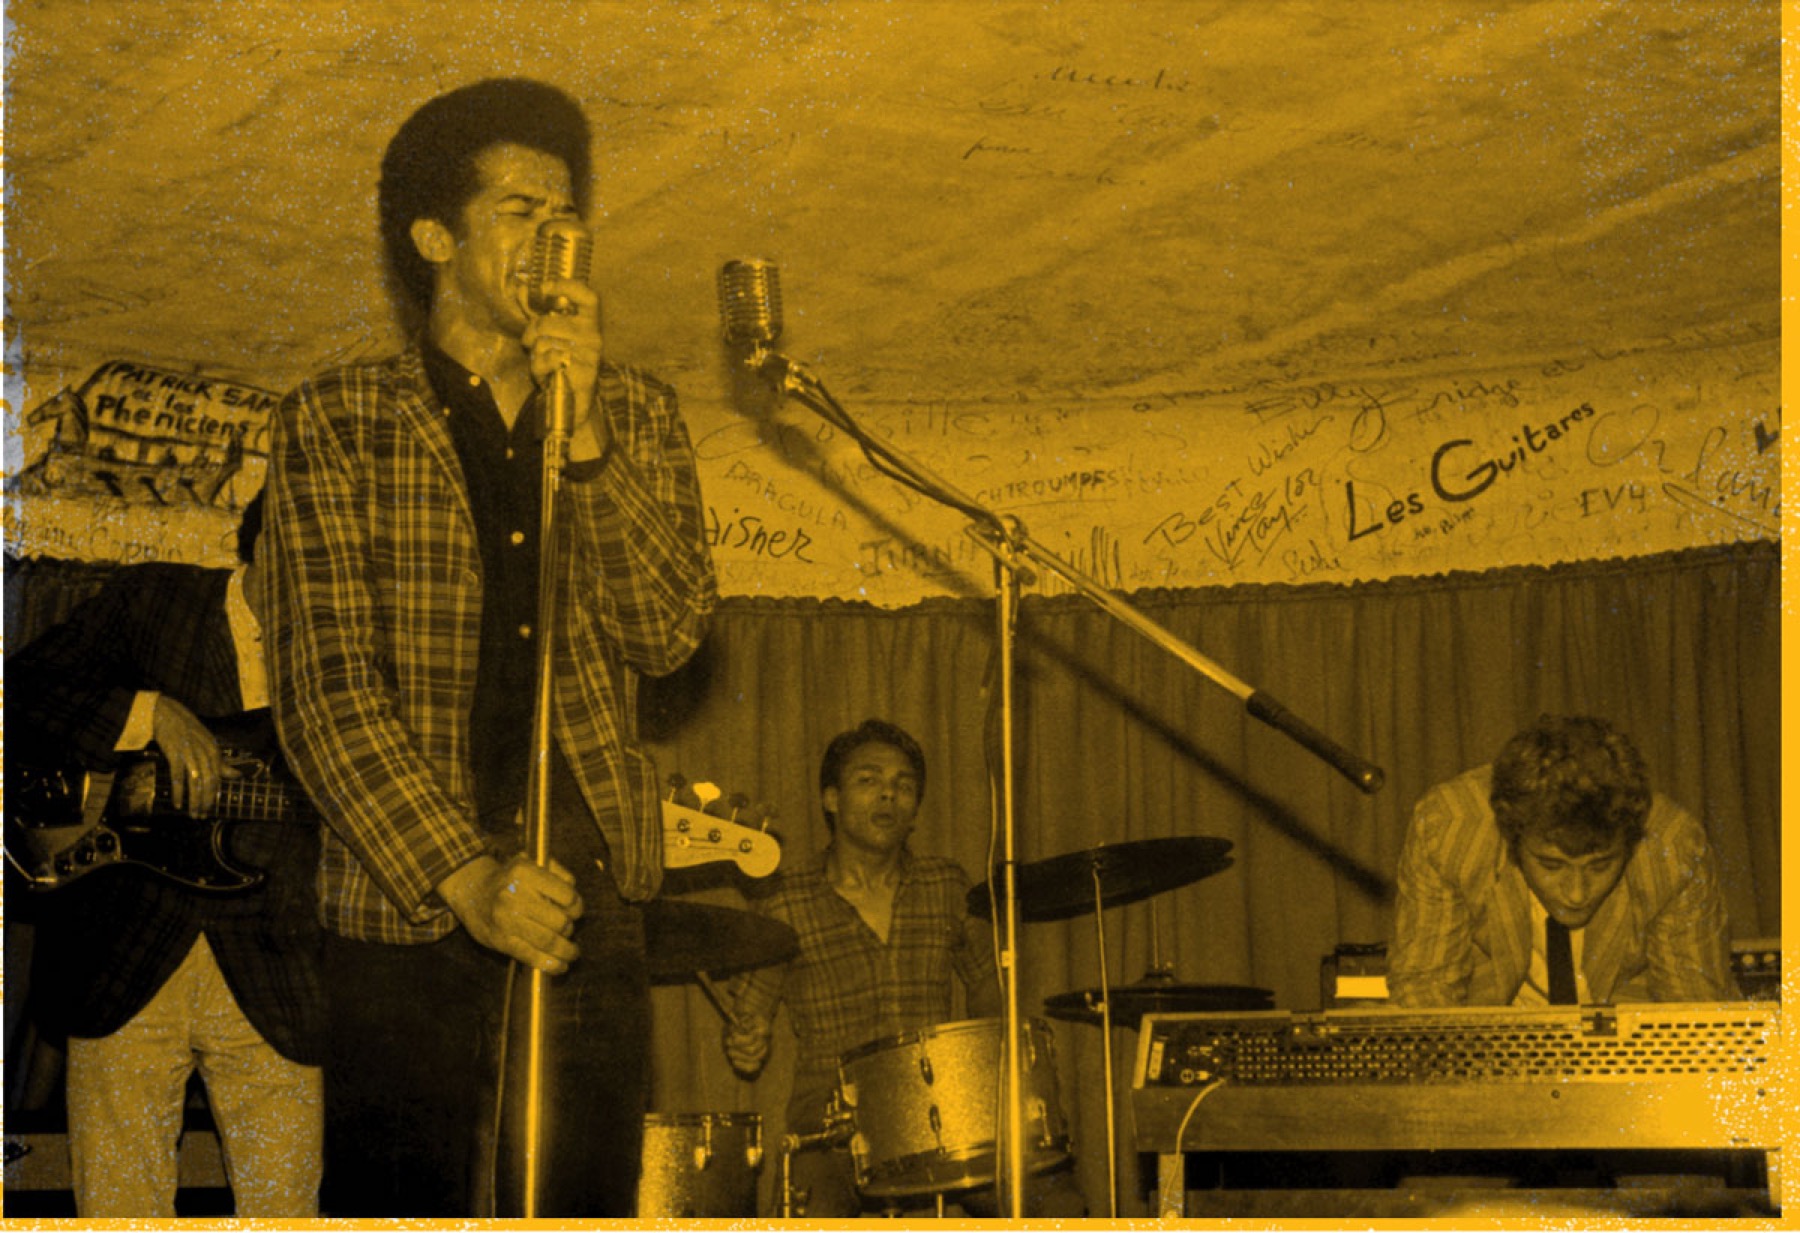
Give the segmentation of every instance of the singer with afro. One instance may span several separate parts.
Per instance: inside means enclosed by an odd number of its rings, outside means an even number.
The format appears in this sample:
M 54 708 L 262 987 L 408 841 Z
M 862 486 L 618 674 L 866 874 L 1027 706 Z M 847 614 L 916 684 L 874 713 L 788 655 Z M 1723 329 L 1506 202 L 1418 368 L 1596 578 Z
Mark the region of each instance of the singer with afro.
M 692 450 L 673 390 L 639 371 L 602 360 L 597 295 L 572 269 L 531 270 L 534 241 L 547 223 L 566 229 L 589 208 L 590 133 L 580 107 L 562 91 L 533 81 L 485 80 L 429 100 L 397 129 L 380 164 L 379 220 L 390 279 L 412 340 L 397 356 L 325 370 L 283 400 L 273 441 L 269 529 L 277 724 L 292 765 L 327 820 L 319 877 L 330 1004 L 323 1209 L 332 1216 L 441 1217 L 521 1214 L 527 1123 L 537 1127 L 535 1213 L 549 1218 L 631 1215 L 645 1106 L 648 990 L 640 904 L 658 891 L 662 865 L 655 768 L 636 737 L 635 680 L 677 669 L 700 645 L 717 598 Z M 523 850 L 538 639 L 553 634 L 547 865 Z M 572 429 L 549 542 L 540 543 L 547 385 L 568 391 L 558 413 Z M 542 1109 L 523 1108 L 524 1005 L 532 968 L 544 973 Z M 538 559 L 555 544 L 554 611 L 539 612 Z

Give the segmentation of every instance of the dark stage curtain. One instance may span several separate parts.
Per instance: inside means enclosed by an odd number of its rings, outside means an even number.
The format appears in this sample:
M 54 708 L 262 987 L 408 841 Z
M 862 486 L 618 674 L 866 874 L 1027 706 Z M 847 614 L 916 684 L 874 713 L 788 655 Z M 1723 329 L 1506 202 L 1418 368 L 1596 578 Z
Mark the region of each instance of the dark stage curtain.
M 1246 717 L 1238 701 L 1077 597 L 1025 602 L 1018 649 L 1019 858 L 1029 861 L 1130 840 L 1201 835 L 1230 840 L 1234 864 L 1213 876 L 1103 914 L 1110 980 L 1136 982 L 1158 958 L 1180 982 L 1264 986 L 1286 1010 L 1318 1008 L 1320 960 L 1340 943 L 1384 941 L 1392 920 L 1391 876 L 1412 802 L 1431 784 L 1490 759 L 1507 736 L 1541 712 L 1597 713 L 1615 719 L 1638 741 L 1660 790 L 1702 815 L 1718 852 L 1734 936 L 1779 934 L 1779 557 L 1775 544 L 1753 543 L 1627 561 L 1499 571 L 1343 587 L 1246 587 L 1139 593 L 1133 603 L 1194 648 L 1387 771 L 1386 787 L 1369 798 L 1279 734 Z M 664 769 L 772 804 L 789 864 L 816 853 L 826 837 L 817 805 L 817 762 L 829 737 L 873 714 L 901 723 L 923 742 L 930 766 L 915 848 L 952 856 L 975 874 L 988 862 L 990 802 L 985 737 L 996 689 L 992 604 L 944 599 L 893 613 L 844 602 L 734 600 L 724 604 L 710 643 L 687 669 L 643 687 L 640 718 Z M 654 1108 L 667 1114 L 755 1111 L 763 1115 L 765 1196 L 775 1183 L 793 1045 L 783 1019 L 766 1074 L 753 1085 L 735 1079 L 722 1056 L 720 1017 L 693 983 L 656 990 Z M 1091 1212 L 1106 1212 L 1104 1063 L 1099 1027 L 1053 1020 L 1061 1100 Z M 1101 982 L 1093 915 L 1021 927 L 1022 1005 Z M 9 560 L 5 585 L 7 646 L 18 646 L 99 584 L 105 568 Z M 1114 1050 L 1123 1215 L 1144 1213 L 1128 1098 L 1137 1032 L 1117 1030 Z M 670 895 L 742 909 L 758 887 L 727 864 L 670 874 Z
M 1637 740 L 1659 789 L 1701 815 L 1717 849 L 1735 937 L 1779 933 L 1779 560 L 1776 546 L 1759 542 L 1627 561 L 1497 571 L 1341 587 L 1244 587 L 1136 594 L 1135 605 L 1212 660 L 1387 771 L 1386 787 L 1368 797 L 1284 737 L 1245 715 L 1239 701 L 1076 596 L 1024 603 L 1018 649 L 1018 853 L 1024 861 L 1134 840 L 1201 834 L 1231 841 L 1233 866 L 1187 886 L 1103 913 L 1110 981 L 1138 981 L 1157 957 L 1182 982 L 1264 986 L 1281 1009 L 1317 1009 L 1321 959 L 1341 943 L 1384 941 L 1392 920 L 1392 875 L 1412 803 L 1429 785 L 1491 759 L 1507 736 L 1543 712 L 1610 716 Z M 938 600 L 897 612 L 838 602 L 731 600 L 700 658 L 674 677 L 645 684 L 642 715 L 664 768 L 774 805 L 786 863 L 806 859 L 826 840 L 817 805 L 817 761 L 830 736 L 872 714 L 901 723 L 925 745 L 930 771 L 914 847 L 952 856 L 975 874 L 988 863 L 990 802 L 985 735 L 996 690 L 992 604 Z M 784 1025 L 766 1075 L 752 1086 L 733 1078 L 720 1051 L 721 1020 L 694 985 L 657 991 L 657 1107 L 672 1112 L 755 1110 L 763 1113 L 771 1184 L 792 1047 Z M 1062 1097 L 1091 1211 L 1104 1215 L 1107 1182 L 1101 1034 L 1098 1026 L 1054 1021 Z M 1092 915 L 1021 927 L 1022 1005 L 1101 983 L 1095 920 Z M 1136 1031 L 1114 1032 L 1123 1214 L 1143 1213 L 1127 1103 Z M 671 893 L 743 907 L 756 886 L 724 866 L 676 876 Z

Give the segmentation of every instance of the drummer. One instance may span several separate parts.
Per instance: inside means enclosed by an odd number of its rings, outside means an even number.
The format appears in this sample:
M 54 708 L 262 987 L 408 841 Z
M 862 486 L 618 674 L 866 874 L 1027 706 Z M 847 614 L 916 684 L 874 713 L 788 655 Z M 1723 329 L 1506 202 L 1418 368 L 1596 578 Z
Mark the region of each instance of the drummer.
M 903 729 L 879 719 L 870 719 L 830 741 L 820 767 L 821 804 L 831 839 L 823 853 L 807 864 L 781 874 L 761 910 L 794 928 L 800 952 L 789 964 L 758 969 L 737 988 L 734 1022 L 726 1027 L 725 1050 L 735 1070 L 749 1077 L 759 1072 L 769 1052 L 774 1012 L 785 995 L 799 1046 L 787 1116 L 789 1134 L 812 1135 L 824 1130 L 840 1055 L 860 1045 L 954 1019 L 952 973 L 966 989 L 968 1017 L 996 1016 L 1001 998 L 989 927 L 967 913 L 968 875 L 950 859 L 913 853 L 907 845 L 925 786 L 926 766 L 920 744 Z M 809 1218 L 856 1217 L 862 1210 L 849 1149 L 842 1144 L 793 1154 L 792 1185 L 807 1196 L 803 1215 Z M 1058 1215 L 1081 1215 L 1079 1197 L 1065 1181 Z

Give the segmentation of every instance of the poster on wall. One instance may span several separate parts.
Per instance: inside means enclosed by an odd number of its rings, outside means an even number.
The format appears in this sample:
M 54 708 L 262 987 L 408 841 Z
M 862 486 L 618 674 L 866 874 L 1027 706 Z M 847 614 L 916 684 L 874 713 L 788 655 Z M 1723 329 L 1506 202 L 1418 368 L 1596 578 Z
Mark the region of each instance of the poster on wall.
M 163 560 L 218 565 L 234 561 L 235 527 L 241 506 L 260 489 L 267 464 L 268 433 L 278 394 L 234 380 L 112 358 L 29 410 L 23 417 L 17 468 L 7 478 L 5 546 L 9 555 L 117 563 Z

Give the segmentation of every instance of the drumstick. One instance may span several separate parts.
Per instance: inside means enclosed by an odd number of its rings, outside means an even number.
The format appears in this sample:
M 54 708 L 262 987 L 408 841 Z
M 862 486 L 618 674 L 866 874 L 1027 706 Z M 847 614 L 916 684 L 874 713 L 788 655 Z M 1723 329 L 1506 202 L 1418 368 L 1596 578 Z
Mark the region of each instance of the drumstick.
M 697 971 L 695 974 L 704 992 L 726 1022 L 734 1026 L 740 1026 L 734 1012 L 728 1008 L 716 983 L 704 971 Z

